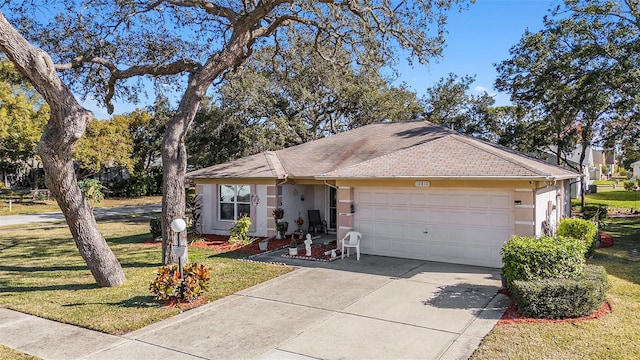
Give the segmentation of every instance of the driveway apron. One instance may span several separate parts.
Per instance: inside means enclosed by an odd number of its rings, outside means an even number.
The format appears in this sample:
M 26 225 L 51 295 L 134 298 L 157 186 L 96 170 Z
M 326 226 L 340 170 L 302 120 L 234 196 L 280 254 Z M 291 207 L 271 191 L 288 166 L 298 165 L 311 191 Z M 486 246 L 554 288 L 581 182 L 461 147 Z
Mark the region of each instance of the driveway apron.
M 108 359 L 133 356 L 147 346 L 169 349 L 190 358 L 235 359 L 467 359 L 502 315 L 509 300 L 497 292 L 500 285 L 499 270 L 495 269 L 373 256 L 365 256 L 358 262 L 353 257 L 327 264 L 311 264 L 280 277 L 126 335 L 130 340 L 93 355 L 91 359 Z

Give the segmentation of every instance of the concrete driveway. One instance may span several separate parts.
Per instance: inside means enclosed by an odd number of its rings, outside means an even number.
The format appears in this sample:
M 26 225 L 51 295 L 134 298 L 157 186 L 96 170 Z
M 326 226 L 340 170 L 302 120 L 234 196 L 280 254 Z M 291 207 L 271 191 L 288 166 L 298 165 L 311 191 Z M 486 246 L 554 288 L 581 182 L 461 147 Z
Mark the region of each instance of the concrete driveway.
M 182 358 L 243 359 L 467 359 L 501 316 L 508 305 L 508 298 L 497 293 L 500 285 L 499 270 L 475 267 L 364 255 L 358 263 L 354 257 L 329 263 L 311 263 L 288 274 L 124 336 L 130 340 L 91 355 L 90 359 L 139 358 L 150 359 L 168 356 Z

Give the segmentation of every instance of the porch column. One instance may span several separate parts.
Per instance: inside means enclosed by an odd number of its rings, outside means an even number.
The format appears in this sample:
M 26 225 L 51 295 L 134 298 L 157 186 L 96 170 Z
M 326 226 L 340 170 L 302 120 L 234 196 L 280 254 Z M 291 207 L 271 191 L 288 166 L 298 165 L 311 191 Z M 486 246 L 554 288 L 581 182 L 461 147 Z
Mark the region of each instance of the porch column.
M 267 213 L 267 236 L 271 237 L 276 235 L 276 223 L 275 219 L 273 215 L 273 211 L 277 206 L 278 202 L 277 195 L 277 189 L 276 185 L 267 185 L 267 207 L 266 205 Z
M 337 232 L 338 240 L 342 239 L 348 231 L 353 230 L 354 220 L 352 210 L 352 206 L 354 202 L 353 197 L 353 189 L 350 187 L 339 186 L 336 192 L 337 202 L 337 214 L 338 226 Z

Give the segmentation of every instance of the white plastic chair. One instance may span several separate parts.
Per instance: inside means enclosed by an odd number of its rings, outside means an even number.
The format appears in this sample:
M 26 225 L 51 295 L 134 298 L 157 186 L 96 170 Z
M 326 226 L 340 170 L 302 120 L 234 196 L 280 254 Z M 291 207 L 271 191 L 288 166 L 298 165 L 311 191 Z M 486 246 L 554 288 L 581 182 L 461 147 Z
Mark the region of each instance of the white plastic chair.
M 360 232 L 354 231 L 349 231 L 344 237 L 341 241 L 342 245 L 341 250 L 341 258 L 344 259 L 345 246 L 347 249 L 347 256 L 349 257 L 350 253 L 349 252 L 349 248 L 356 248 L 357 259 L 359 262 L 360 254 L 360 248 L 359 246 L 362 235 Z

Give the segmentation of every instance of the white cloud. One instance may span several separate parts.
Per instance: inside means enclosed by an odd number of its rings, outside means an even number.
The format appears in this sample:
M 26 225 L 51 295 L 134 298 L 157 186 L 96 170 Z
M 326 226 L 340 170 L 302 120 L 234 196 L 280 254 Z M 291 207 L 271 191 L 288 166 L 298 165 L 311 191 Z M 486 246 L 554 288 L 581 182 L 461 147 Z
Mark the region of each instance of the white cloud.
M 486 88 L 481 86 L 476 86 L 474 89 L 475 92 L 486 92 Z

